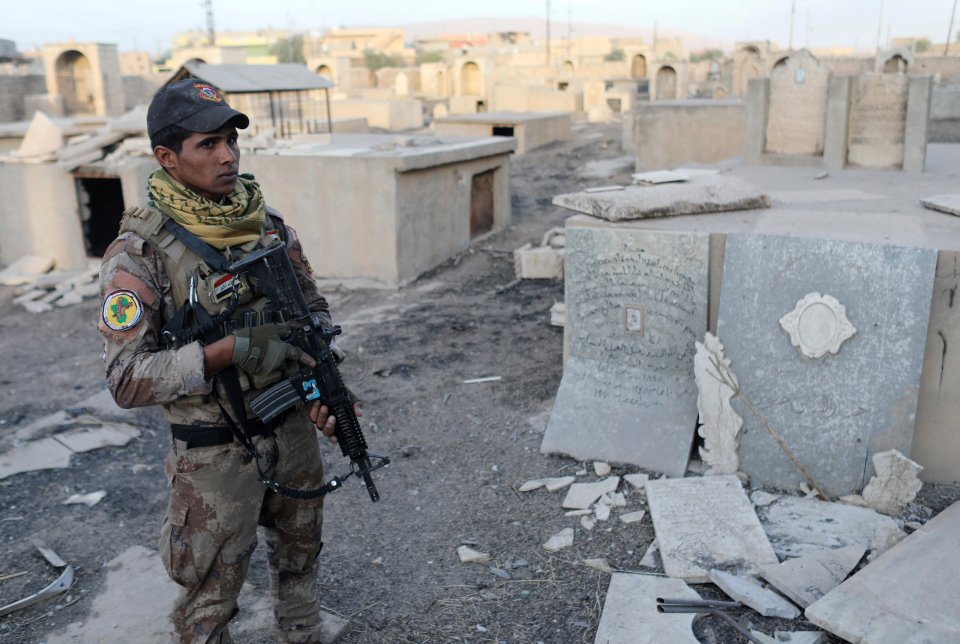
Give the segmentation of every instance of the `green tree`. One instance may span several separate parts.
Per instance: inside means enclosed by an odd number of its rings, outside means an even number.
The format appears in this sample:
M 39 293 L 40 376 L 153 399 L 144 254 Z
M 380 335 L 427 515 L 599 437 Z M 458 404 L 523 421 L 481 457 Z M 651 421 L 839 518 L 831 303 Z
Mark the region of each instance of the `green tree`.
M 366 66 L 372 73 L 382 68 L 395 68 L 404 67 L 404 61 L 399 57 L 368 50 L 364 52 L 364 57 Z
M 445 59 L 442 51 L 422 51 L 418 53 L 417 60 L 418 64 L 441 62 Z
M 617 62 L 625 60 L 625 54 L 623 50 L 619 48 L 614 48 L 609 54 L 605 55 L 604 60 L 608 62 Z
M 691 53 L 690 57 L 690 61 L 696 63 L 705 60 L 717 60 L 723 58 L 723 52 L 719 49 L 708 49 L 697 52 Z
M 931 41 L 927 38 L 922 38 L 915 41 L 914 45 L 914 49 L 916 53 L 923 53 L 929 51 L 931 47 Z
M 305 63 L 305 59 L 303 55 L 303 35 L 295 35 L 288 38 L 278 40 L 269 47 L 269 54 L 276 56 L 279 63 Z

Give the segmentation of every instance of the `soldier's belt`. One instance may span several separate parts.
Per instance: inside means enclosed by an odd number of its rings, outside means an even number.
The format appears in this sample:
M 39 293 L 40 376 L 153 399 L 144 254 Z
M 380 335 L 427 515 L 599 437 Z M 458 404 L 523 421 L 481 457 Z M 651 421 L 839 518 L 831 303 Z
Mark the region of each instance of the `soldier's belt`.
M 185 441 L 188 449 L 199 447 L 205 447 L 229 444 L 234 441 L 234 435 L 228 427 L 218 426 L 196 426 L 177 424 L 171 424 L 171 431 L 174 439 Z M 273 422 L 267 423 L 252 421 L 248 423 L 247 433 L 250 437 L 268 435 L 280 424 L 280 420 L 274 418 Z

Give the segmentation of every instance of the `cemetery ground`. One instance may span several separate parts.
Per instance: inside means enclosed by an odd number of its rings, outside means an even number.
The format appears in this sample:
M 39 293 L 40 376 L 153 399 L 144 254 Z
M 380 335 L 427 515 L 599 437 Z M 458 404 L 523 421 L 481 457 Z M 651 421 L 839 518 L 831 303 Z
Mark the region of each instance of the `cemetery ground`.
M 570 212 L 551 205 L 552 196 L 577 189 L 631 181 L 627 166 L 612 176 L 588 179 L 577 175 L 587 161 L 620 158 L 619 125 L 576 129 L 573 142 L 554 145 L 512 160 L 513 226 L 484 239 L 398 291 L 328 290 L 335 319 L 344 326 L 344 378 L 364 402 L 363 426 L 371 450 L 391 455 L 392 465 L 374 475 L 382 500 L 372 504 L 363 486 L 353 479 L 326 500 L 320 582 L 321 602 L 328 611 L 350 620 L 341 642 L 493 642 L 562 644 L 593 641 L 611 575 L 582 564 L 584 559 L 605 559 L 614 570 L 655 572 L 639 564 L 654 535 L 649 513 L 640 523 L 624 524 L 615 516 L 588 531 L 560 508 L 564 492 L 518 492 L 527 479 L 576 475 L 579 482 L 597 481 L 592 464 L 538 453 L 544 429 L 561 376 L 563 329 L 549 325 L 551 305 L 564 298 L 561 280 L 515 280 L 512 250 L 562 224 Z M 0 606 L 29 595 L 50 584 L 60 573 L 39 556 L 30 539 L 41 539 L 77 571 L 72 589 L 58 597 L 0 619 L 0 642 L 56 641 L 71 624 L 82 623 L 78 641 L 117 641 L 82 637 L 97 624 L 96 598 L 108 590 L 108 576 L 124 568 L 110 562 L 136 545 L 154 551 L 167 495 L 162 463 L 171 439 L 158 411 L 148 408 L 117 417 L 142 429 L 139 437 L 122 447 L 108 447 L 72 456 L 69 468 L 27 472 L 0 481 Z M 83 402 L 103 390 L 96 300 L 36 316 L 11 303 L 13 288 L 0 288 L 0 447 L 18 429 L 62 409 L 75 418 L 92 412 Z M 269 595 L 264 546 L 255 553 L 233 638 L 240 643 L 272 642 L 263 599 Z M 132 615 L 149 634 L 161 629 L 169 598 L 160 595 L 117 603 L 109 610 Z M 926 485 L 904 516 L 924 522 L 960 497 L 957 485 Z M 722 643 L 744 641 L 718 617 L 703 617 L 693 627 L 701 641 Z M 743 610 L 755 628 L 771 635 L 776 628 L 818 630 L 800 619 L 789 622 Z M 324 445 L 326 476 L 345 473 L 348 463 L 334 446 Z M 541 546 L 558 531 L 573 527 L 574 545 L 552 553 Z M 94 506 L 61 504 L 69 495 L 102 490 L 107 495 Z M 622 482 L 628 511 L 646 509 L 643 493 Z M 490 556 L 488 560 L 463 564 L 456 551 L 462 544 Z M 693 586 L 704 598 L 725 599 L 714 585 Z M 157 565 L 139 581 L 148 586 L 164 574 Z M 638 468 L 613 464 L 613 474 L 633 474 Z M 465 383 L 490 376 L 500 380 Z

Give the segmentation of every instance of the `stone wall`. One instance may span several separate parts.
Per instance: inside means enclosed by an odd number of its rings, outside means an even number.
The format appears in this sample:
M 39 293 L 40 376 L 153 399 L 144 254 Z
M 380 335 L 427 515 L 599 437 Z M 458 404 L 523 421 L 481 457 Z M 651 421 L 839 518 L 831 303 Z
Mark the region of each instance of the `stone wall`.
M 824 147 L 828 80 L 830 76 L 830 71 L 808 52 L 801 51 L 789 57 L 786 63 L 774 69 L 770 77 L 770 104 L 766 135 L 766 152 L 774 154 L 797 155 L 822 155 Z
M 641 171 L 672 168 L 689 162 L 708 163 L 743 154 L 744 148 L 746 117 L 746 106 L 739 100 L 692 100 L 644 104 L 635 114 L 633 140 L 636 152 L 636 170 Z
M 933 87 L 930 120 L 929 142 L 936 143 L 960 143 L 960 83 L 938 83 Z
M 163 80 L 159 78 L 146 77 L 137 75 L 138 76 L 123 76 L 122 81 L 124 104 L 124 110 L 128 111 L 139 105 L 148 105 L 156 91 L 161 87 Z
M 9 75 L 0 75 L 0 122 L 7 122 L 25 120 L 29 120 L 33 114 L 27 114 L 24 97 L 28 95 L 41 94 L 46 93 L 46 84 L 44 75 L 34 74 L 19 75 L 15 74 Z
M 866 73 L 854 80 L 851 99 L 848 153 L 848 164 L 866 167 L 900 167 L 903 163 L 909 77 L 903 74 Z

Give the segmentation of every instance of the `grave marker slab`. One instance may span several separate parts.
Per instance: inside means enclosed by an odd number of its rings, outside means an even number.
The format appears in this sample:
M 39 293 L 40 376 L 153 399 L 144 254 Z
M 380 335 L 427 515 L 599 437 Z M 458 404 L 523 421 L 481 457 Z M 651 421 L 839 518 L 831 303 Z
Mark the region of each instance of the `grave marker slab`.
M 960 503 L 955 503 L 928 523 L 806 609 L 805 615 L 811 622 L 849 641 L 867 644 L 910 642 L 960 642 L 960 614 L 958 610 L 957 581 L 960 576 L 960 560 L 955 555 L 960 549 Z
M 595 638 L 595 644 L 662 644 L 666 642 L 673 644 L 695 644 L 700 641 L 693 634 L 692 625 L 695 615 L 690 613 L 658 614 L 656 599 L 662 598 L 699 600 L 700 596 L 680 580 L 639 574 L 613 573 Z
M 777 557 L 738 478 L 734 474 L 700 478 L 664 479 L 646 482 L 648 504 L 665 573 L 692 583 L 707 583 L 711 568 L 752 575 L 758 573 L 761 566 L 778 562 Z
M 908 455 L 911 444 L 936 263 L 938 251 L 929 249 L 754 234 L 732 234 L 727 237 L 717 333 L 740 380 L 740 389 L 793 451 L 826 493 L 838 496 L 861 490 L 872 472 L 871 458 L 874 452 L 896 449 Z M 791 344 L 791 337 L 778 322 L 813 291 L 836 299 L 857 331 L 834 353 L 809 358 Z M 757 486 L 797 489 L 803 478 L 761 423 L 737 398 L 733 402 L 745 419 L 740 441 L 740 466 Z M 821 307 L 802 312 L 812 320 L 808 325 L 802 316 L 798 324 L 801 335 L 823 312 Z
M 684 474 L 697 418 L 697 391 L 692 370 L 695 342 L 706 332 L 707 318 L 709 235 L 614 229 L 574 228 L 567 230 L 566 272 L 567 334 L 570 354 L 540 451 L 547 453 L 561 452 L 585 460 L 595 459 L 632 464 L 673 476 Z

